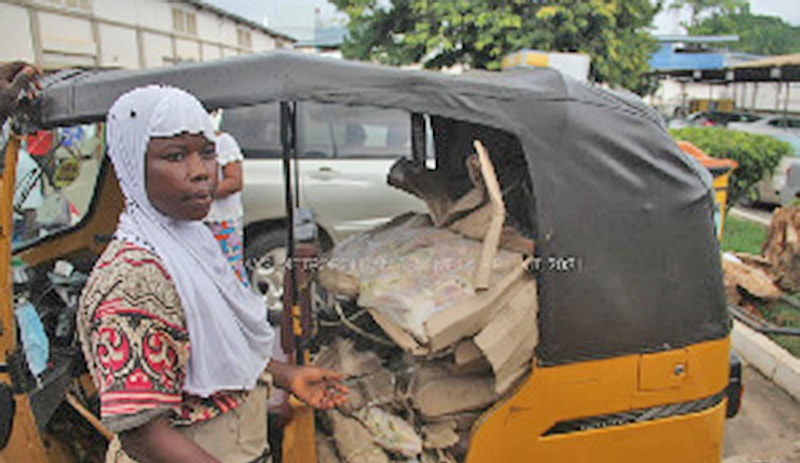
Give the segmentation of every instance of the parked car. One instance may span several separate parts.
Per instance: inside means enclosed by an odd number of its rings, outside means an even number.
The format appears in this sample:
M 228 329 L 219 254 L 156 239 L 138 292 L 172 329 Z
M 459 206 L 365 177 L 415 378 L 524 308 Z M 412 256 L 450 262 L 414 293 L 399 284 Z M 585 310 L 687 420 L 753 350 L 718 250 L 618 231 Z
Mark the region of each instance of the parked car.
M 710 112 L 696 112 L 691 114 L 684 119 L 677 119 L 670 121 L 669 128 L 679 128 L 691 126 L 726 126 L 730 123 L 745 122 L 745 123 L 754 122 L 762 118 L 757 115 L 747 113 L 725 112 L 714 111 Z
M 763 178 L 756 186 L 750 196 L 744 198 L 744 205 L 750 205 L 757 203 L 784 205 L 800 194 L 800 117 L 788 117 L 781 115 L 772 115 L 750 122 L 738 122 L 729 124 L 728 129 L 762 135 L 768 135 L 789 143 L 792 147 L 792 155 L 783 158 L 772 174 Z
M 318 225 L 322 243 L 330 246 L 350 234 L 367 230 L 407 211 L 426 212 L 425 204 L 416 197 L 387 185 L 386 175 L 392 164 L 400 158 L 411 158 L 411 127 L 408 113 L 400 110 L 361 106 L 357 107 L 309 102 L 297 102 L 299 206 L 318 211 L 315 220 Z M 263 297 L 271 310 L 276 311 L 282 307 L 284 264 L 286 257 L 286 230 L 280 131 L 279 102 L 224 110 L 220 129 L 234 135 L 246 156 L 243 164 L 244 186 L 242 195 L 245 214 L 245 264 L 252 287 Z
M 731 129 L 758 134 L 774 135 L 800 137 L 800 117 L 787 116 L 781 115 L 764 116 L 756 120 L 731 122 L 727 127 Z

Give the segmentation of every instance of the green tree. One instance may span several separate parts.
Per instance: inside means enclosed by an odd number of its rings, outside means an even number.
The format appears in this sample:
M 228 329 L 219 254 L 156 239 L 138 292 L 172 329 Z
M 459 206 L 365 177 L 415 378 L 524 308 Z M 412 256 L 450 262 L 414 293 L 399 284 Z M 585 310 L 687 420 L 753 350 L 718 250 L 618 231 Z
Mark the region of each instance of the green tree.
M 460 63 L 473 68 L 498 69 L 503 56 L 524 48 L 563 52 L 581 52 L 590 55 L 592 78 L 615 87 L 623 87 L 641 94 L 653 89 L 652 84 L 639 77 L 648 70 L 648 59 L 656 44 L 648 32 L 653 17 L 661 9 L 661 1 L 641 0 L 393 0 L 389 2 L 374 0 L 329 0 L 349 16 L 349 37 L 341 48 L 345 57 L 395 65 L 422 62 L 427 68 L 441 68 Z
M 705 15 L 724 16 L 735 14 L 749 8 L 749 0 L 673 0 L 670 5 L 670 9 L 678 9 L 689 8 L 691 17 L 689 24 L 685 25 L 688 28 L 697 26 L 702 21 L 701 17 Z
M 688 8 L 691 16 L 690 21 L 684 25 L 690 35 L 739 35 L 739 42 L 728 45 L 729 50 L 768 55 L 796 53 L 800 52 L 800 27 L 793 26 L 774 16 L 754 15 L 750 12 L 750 0 L 672 0 L 669 4 L 669 8 L 679 9 Z
M 771 136 L 734 131 L 718 127 L 689 127 L 678 129 L 670 129 L 671 133 L 676 140 L 684 140 L 689 141 L 712 157 L 732 159 L 738 162 L 738 166 L 732 175 L 729 183 L 727 207 L 730 207 L 746 196 L 751 194 L 756 185 L 764 176 L 773 172 L 780 162 L 781 158 L 792 153 L 791 145 L 787 142 L 779 140 Z
M 739 41 L 728 46 L 731 50 L 758 54 L 773 55 L 796 53 L 800 53 L 800 27 L 790 25 L 778 17 L 751 14 L 748 8 L 730 14 L 715 14 L 699 22 L 696 26 L 687 28 L 690 35 L 714 35 L 735 34 L 739 36 Z

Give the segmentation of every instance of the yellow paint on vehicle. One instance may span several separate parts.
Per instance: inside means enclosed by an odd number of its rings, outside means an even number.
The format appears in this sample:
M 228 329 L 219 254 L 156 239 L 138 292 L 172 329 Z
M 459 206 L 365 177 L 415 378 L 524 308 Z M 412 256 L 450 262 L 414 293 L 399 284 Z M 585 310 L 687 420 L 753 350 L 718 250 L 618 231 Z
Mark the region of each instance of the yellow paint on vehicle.
M 653 463 L 699 463 L 720 462 L 721 456 L 726 400 L 699 412 L 613 426 L 545 436 L 546 432 L 559 422 L 692 401 L 714 396 L 724 390 L 729 380 L 730 337 L 658 353 L 634 355 L 548 367 L 535 367 L 528 379 L 505 401 L 497 404 L 477 421 L 473 429 L 467 463 L 528 463 L 532 462 L 611 463 L 646 461 Z M 313 446 L 313 416 L 299 414 L 287 430 L 284 445 L 284 455 L 291 455 L 290 462 L 316 461 Z

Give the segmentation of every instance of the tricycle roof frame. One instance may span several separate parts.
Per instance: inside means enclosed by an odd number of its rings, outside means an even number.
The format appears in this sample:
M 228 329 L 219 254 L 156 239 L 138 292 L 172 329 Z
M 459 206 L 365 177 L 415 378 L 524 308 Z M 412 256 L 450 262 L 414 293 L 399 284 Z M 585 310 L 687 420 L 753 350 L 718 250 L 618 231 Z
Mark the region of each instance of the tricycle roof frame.
M 272 101 L 305 101 L 402 109 L 500 129 L 516 136 L 522 146 L 534 194 L 529 206 L 537 224 L 536 249 L 539 265 L 540 341 L 537 354 L 542 364 L 555 364 L 668 349 L 727 336 L 729 328 L 724 299 L 719 252 L 713 225 L 714 207 L 710 176 L 700 164 L 677 147 L 657 113 L 633 96 L 584 85 L 552 70 L 524 71 L 483 76 L 456 76 L 428 71 L 411 71 L 364 63 L 317 57 L 291 52 L 274 52 L 142 71 L 91 71 L 72 74 L 48 85 L 43 92 L 40 118 L 43 128 L 103 120 L 108 107 L 121 93 L 146 84 L 176 85 L 193 93 L 210 109 L 252 105 Z

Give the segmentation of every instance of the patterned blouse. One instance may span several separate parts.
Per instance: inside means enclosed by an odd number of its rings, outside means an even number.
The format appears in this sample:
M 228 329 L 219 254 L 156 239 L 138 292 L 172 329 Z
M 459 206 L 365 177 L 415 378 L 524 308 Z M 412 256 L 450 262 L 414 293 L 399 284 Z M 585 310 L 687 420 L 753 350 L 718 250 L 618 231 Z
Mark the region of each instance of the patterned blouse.
M 113 240 L 96 263 L 82 294 L 78 314 L 78 329 L 87 365 L 100 395 L 102 422 L 112 431 L 117 433 L 140 426 L 158 416 L 166 415 L 173 425 L 188 425 L 212 418 L 240 406 L 246 396 L 246 391 L 220 392 L 207 399 L 181 392 L 190 352 L 189 337 L 177 289 L 160 258 L 148 250 L 120 240 Z

